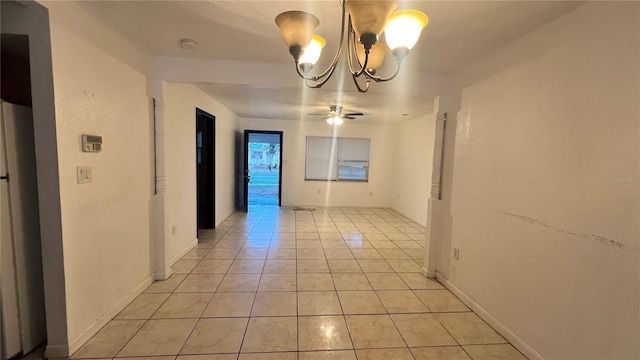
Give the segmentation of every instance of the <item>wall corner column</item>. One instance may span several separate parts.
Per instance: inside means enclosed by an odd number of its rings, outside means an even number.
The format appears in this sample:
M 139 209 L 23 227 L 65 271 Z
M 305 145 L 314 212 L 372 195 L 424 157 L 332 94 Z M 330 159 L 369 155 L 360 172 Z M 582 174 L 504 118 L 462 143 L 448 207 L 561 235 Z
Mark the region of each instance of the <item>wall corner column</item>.
M 155 161 L 155 192 L 154 196 L 155 212 L 155 227 L 154 232 L 155 246 L 154 267 L 153 271 L 155 280 L 167 280 L 172 274 L 169 256 L 169 229 L 167 228 L 169 221 L 166 200 L 167 189 L 166 162 L 166 158 L 164 110 L 164 98 L 158 97 L 153 99 L 154 109 Z
M 436 278 L 437 264 L 437 258 L 439 251 L 441 238 L 442 208 L 441 192 L 442 186 L 442 173 L 444 149 L 444 138 L 447 113 L 442 110 L 443 100 L 441 97 L 436 97 L 434 104 L 434 109 L 436 117 L 432 175 L 430 185 L 430 196 L 428 201 L 427 216 L 427 224 L 425 248 L 425 254 L 423 270 L 425 276 L 432 279 Z

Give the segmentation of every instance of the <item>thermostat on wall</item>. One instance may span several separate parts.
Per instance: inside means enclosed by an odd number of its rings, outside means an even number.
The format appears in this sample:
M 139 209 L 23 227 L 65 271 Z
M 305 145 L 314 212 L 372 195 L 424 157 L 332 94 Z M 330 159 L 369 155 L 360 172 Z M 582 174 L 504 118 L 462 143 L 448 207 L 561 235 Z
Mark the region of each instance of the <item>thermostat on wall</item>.
M 82 146 L 83 152 L 101 152 L 102 138 L 101 136 L 89 135 L 84 135 L 83 133 L 82 138 Z

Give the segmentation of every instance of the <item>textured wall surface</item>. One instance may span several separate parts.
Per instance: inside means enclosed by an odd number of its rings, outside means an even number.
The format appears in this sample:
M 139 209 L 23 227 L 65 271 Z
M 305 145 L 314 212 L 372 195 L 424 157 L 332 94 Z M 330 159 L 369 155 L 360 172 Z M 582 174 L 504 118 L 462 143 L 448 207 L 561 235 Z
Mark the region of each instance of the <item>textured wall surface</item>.
M 190 85 L 165 83 L 163 87 L 163 95 L 165 102 L 165 115 L 167 170 L 168 187 L 167 194 L 167 208 L 170 213 L 171 225 L 176 225 L 176 234 L 170 238 L 170 252 L 169 259 L 173 259 L 197 238 L 196 199 L 195 119 L 197 107 L 215 116 L 216 138 L 215 150 L 216 166 L 215 223 L 219 224 L 235 210 L 235 133 L 239 128 L 239 119 L 225 107 L 194 86 Z
M 547 359 L 631 359 L 640 356 L 639 299 L 640 274 L 639 123 L 639 3 L 589 3 L 501 49 L 457 75 L 457 120 L 455 139 L 448 138 L 446 194 L 450 207 L 449 238 L 445 239 L 439 269 L 458 287 Z M 450 259 L 452 245 L 460 247 L 460 261 Z
M 59 163 L 67 313 L 69 340 L 71 344 L 99 321 L 102 316 L 132 294 L 150 275 L 150 203 L 152 188 L 150 127 L 151 129 L 150 100 L 146 93 L 147 81 L 146 76 L 114 56 L 99 42 L 89 41 L 76 33 L 68 20 L 73 7 L 60 9 L 54 4 L 49 4 L 51 17 L 51 35 Z M 81 134 L 99 135 L 103 137 L 103 150 L 99 153 L 82 153 L 81 148 Z M 76 169 L 77 165 L 92 166 L 93 182 L 88 184 L 76 184 Z M 109 30 L 95 23 L 90 32 L 103 33 L 112 40 L 107 46 L 128 46 L 124 41 L 113 36 Z M 91 21 L 90 16 L 78 11 L 73 14 L 75 21 Z M 133 58 L 140 56 L 134 52 L 129 55 Z
M 389 195 L 391 207 L 410 217 L 418 223 L 425 225 L 427 217 L 427 202 L 429 197 L 433 160 L 436 114 L 432 113 L 418 118 L 393 125 L 392 187 Z

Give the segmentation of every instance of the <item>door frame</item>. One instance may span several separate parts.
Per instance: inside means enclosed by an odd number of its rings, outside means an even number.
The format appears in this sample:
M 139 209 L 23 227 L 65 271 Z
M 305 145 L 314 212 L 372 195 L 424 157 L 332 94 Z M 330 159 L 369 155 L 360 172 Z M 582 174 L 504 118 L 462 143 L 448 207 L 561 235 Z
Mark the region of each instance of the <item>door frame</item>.
M 282 168 L 283 164 L 282 160 L 283 156 L 283 131 L 252 130 L 244 130 L 244 166 L 243 170 L 244 200 L 244 212 L 248 212 L 248 202 L 249 198 L 248 191 L 248 186 L 250 181 L 249 166 L 249 134 L 264 134 L 279 135 L 279 143 L 280 147 L 279 160 L 279 173 L 278 196 L 278 206 L 282 206 Z
M 215 116 L 199 108 L 196 108 L 195 130 L 196 150 L 196 234 L 200 229 L 215 229 L 215 221 L 216 173 L 215 169 L 216 161 L 215 144 L 216 146 Z M 198 125 L 201 118 L 206 118 L 206 121 L 210 123 L 207 134 L 203 134 L 203 139 L 202 156 L 207 156 L 208 161 L 208 165 L 205 170 L 211 184 L 210 189 L 206 190 L 204 195 L 208 197 L 207 208 L 207 214 L 211 214 L 205 220 L 202 228 L 200 222 L 200 209 L 201 205 L 200 200 L 200 194 L 202 190 L 199 182 L 199 175 L 200 171 L 197 162 L 197 154 L 198 146 L 197 139 L 199 126 Z M 205 142 L 204 137 L 208 138 Z

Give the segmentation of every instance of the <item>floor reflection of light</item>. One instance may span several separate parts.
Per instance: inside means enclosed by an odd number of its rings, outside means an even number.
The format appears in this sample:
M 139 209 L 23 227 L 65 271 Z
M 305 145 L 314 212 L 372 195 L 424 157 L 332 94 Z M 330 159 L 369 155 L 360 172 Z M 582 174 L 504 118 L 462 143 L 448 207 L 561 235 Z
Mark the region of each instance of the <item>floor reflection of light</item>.
M 248 239 L 246 245 L 248 247 L 268 247 L 270 243 L 271 240 L 267 240 L 263 239 L 259 240 L 255 239 Z
M 334 334 L 335 327 L 331 324 L 323 324 L 321 327 L 322 330 L 325 338 L 332 338 Z

